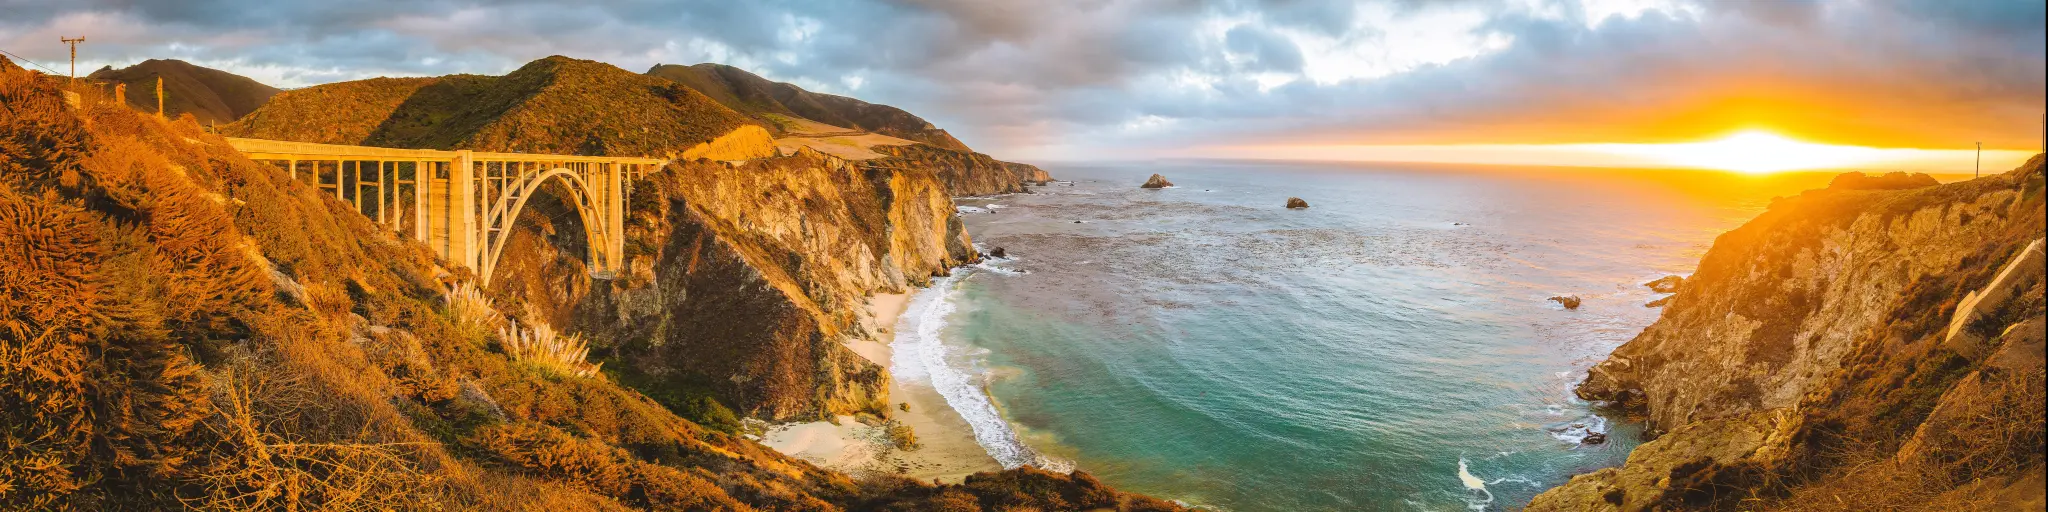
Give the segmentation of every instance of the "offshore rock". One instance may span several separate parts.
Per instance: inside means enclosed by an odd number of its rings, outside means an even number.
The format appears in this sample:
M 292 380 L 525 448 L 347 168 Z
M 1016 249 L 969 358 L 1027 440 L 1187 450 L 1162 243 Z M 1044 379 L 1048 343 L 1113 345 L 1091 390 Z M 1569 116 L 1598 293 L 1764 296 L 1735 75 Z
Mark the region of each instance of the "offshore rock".
M 1141 188 L 1152 189 L 1158 189 L 1175 186 L 1160 174 L 1152 174 L 1145 183 L 1141 185 Z
M 1293 209 L 1304 209 L 1309 208 L 1308 203 L 1300 198 L 1296 197 L 1290 197 L 1286 202 L 1286 208 Z
M 1643 284 L 1657 293 L 1675 293 L 1680 290 L 1685 281 L 1683 277 L 1674 275 L 1669 275 Z
M 1554 301 L 1558 303 L 1568 310 L 1575 310 L 1581 305 L 1582 301 L 1577 295 L 1567 295 L 1563 296 L 1553 296 L 1546 300 Z

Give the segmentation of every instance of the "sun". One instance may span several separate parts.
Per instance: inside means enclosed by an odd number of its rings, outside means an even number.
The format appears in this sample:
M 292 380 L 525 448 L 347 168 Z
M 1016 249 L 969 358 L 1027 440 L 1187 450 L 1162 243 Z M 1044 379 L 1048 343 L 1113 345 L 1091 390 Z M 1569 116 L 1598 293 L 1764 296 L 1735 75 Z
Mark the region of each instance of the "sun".
M 1785 171 L 1842 168 L 1869 161 L 1878 150 L 1864 147 L 1821 144 L 1801 141 L 1763 130 L 1743 130 L 1715 140 L 1693 143 L 1659 144 L 1618 144 L 1602 145 L 1605 150 L 1616 153 L 1649 158 L 1672 166 L 1723 170 L 1753 174 L 1761 174 Z

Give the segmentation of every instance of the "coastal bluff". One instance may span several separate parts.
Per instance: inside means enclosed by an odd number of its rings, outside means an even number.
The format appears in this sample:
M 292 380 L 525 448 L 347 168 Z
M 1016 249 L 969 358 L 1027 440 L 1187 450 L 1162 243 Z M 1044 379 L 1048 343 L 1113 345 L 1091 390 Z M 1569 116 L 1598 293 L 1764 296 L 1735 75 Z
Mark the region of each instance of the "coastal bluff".
M 1777 200 L 1757 218 L 1719 238 L 1654 323 L 1591 370 L 1575 392 L 1645 421 L 1652 440 L 1635 449 L 1625 465 L 1584 474 L 1535 498 L 1529 511 L 1735 508 L 1771 510 L 1862 510 L 1913 502 L 1932 509 L 2039 508 L 2043 502 L 2043 283 L 2039 250 L 2044 229 L 2042 156 L 2011 172 L 1947 185 L 1903 174 L 1878 178 L 1844 176 L 1831 187 Z

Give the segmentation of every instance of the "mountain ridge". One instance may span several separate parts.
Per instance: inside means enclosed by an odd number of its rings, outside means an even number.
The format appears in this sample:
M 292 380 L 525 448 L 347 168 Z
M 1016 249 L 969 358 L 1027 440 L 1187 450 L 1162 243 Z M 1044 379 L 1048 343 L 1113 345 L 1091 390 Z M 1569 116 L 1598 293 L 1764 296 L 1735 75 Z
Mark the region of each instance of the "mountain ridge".
M 146 112 L 155 112 L 157 104 L 155 89 L 158 77 L 162 78 L 166 96 L 165 107 L 171 116 L 191 113 L 203 124 L 232 122 L 256 110 L 282 90 L 243 76 L 174 59 L 151 59 L 118 70 L 108 66 L 87 75 L 88 79 L 125 84 L 127 104 Z

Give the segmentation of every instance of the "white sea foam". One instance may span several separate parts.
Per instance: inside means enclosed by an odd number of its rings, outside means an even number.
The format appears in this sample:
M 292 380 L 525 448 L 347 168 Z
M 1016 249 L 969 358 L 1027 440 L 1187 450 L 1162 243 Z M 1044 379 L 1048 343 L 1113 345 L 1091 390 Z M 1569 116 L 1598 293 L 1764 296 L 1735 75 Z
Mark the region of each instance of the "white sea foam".
M 1482 511 L 1493 501 L 1493 496 L 1486 487 L 1486 482 L 1469 471 L 1467 462 L 1462 456 L 1459 460 L 1458 478 L 1470 494 L 1467 499 L 1468 506 L 1471 510 Z
M 947 361 L 951 350 L 942 340 L 947 316 L 956 309 L 951 300 L 955 285 L 975 272 L 972 267 L 959 269 L 953 276 L 935 279 L 931 287 L 917 294 L 897 327 L 898 336 L 892 344 L 894 352 L 890 368 L 895 377 L 906 382 L 929 384 L 934 387 L 950 406 L 968 422 L 977 442 L 1006 469 L 1029 465 L 1052 471 L 1067 472 L 1073 469 L 1072 464 L 1042 455 L 1024 444 L 1013 429 L 1003 418 L 978 383 L 986 378 L 986 372 L 966 363 L 962 369 Z

